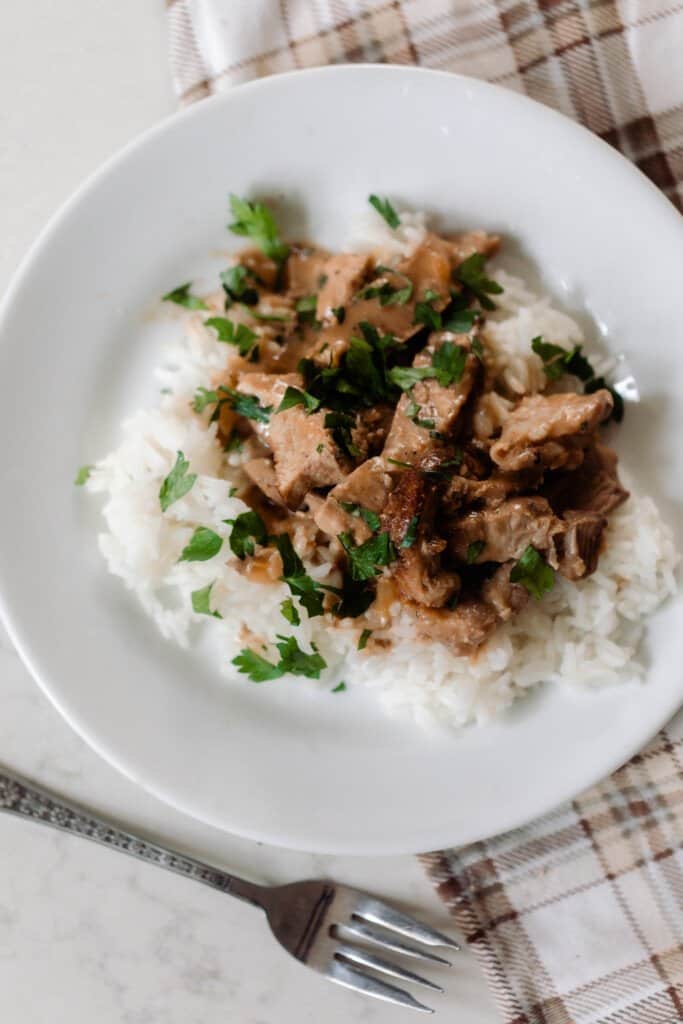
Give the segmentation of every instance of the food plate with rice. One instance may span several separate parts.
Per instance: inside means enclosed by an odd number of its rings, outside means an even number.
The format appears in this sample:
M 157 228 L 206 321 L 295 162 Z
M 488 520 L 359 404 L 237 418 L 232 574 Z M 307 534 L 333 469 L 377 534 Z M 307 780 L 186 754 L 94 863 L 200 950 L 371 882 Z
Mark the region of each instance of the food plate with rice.
M 3 615 L 28 666 L 67 718 L 105 756 L 162 798 L 218 826 L 283 845 L 327 851 L 407 852 L 466 842 L 518 825 L 586 787 L 638 749 L 680 704 L 680 600 L 676 579 L 681 478 L 676 437 L 683 356 L 672 343 L 683 313 L 673 270 L 683 248 L 678 214 L 620 157 L 575 125 L 520 97 L 461 78 L 405 68 L 322 69 L 243 87 L 170 120 L 124 152 L 81 190 L 38 242 L 4 303 L 0 356 L 6 502 L 0 568 Z M 271 104 L 286 95 L 298 113 L 285 145 Z M 643 259 L 639 237 L 656 239 L 658 261 Z M 34 402 L 37 368 L 50 385 Z M 251 130 L 265 122 L 272 149 Z M 199 157 L 210 138 L 216 149 L 209 164 Z

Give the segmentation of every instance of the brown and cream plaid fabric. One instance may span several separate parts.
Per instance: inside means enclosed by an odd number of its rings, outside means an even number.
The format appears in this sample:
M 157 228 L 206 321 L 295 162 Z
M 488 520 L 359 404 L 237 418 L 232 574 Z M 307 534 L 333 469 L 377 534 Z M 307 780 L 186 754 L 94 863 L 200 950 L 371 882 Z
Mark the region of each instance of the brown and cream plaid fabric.
M 424 855 L 423 862 L 481 963 L 506 1024 L 662 1024 L 683 1019 L 683 713 L 647 749 L 605 782 L 528 827 L 464 849 Z M 380 62 L 422 65 L 477 76 L 524 93 L 574 118 L 620 149 L 683 210 L 683 0 L 167 0 L 172 68 L 179 97 L 184 104 L 254 77 L 329 63 Z
M 303 67 L 346 62 L 381 62 L 418 65 L 469 74 L 520 91 L 578 120 L 619 149 L 645 173 L 683 210 L 683 3 L 678 0 L 167 0 L 171 59 L 176 88 L 182 102 L 190 102 L 241 81 Z

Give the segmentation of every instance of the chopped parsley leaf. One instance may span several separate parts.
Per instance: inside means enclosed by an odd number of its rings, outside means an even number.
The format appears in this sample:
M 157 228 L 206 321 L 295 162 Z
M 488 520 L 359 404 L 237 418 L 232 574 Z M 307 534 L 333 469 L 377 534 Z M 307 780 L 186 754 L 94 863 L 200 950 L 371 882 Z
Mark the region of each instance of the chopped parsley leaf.
M 367 299 L 378 298 L 382 307 L 405 304 L 411 299 L 413 291 L 413 282 L 406 276 L 388 268 L 378 266 L 375 272 L 396 274 L 407 282 L 399 288 L 394 286 L 386 279 L 368 284 L 356 294 L 356 299 Z
M 372 634 L 372 630 L 365 628 L 367 629 L 363 629 L 360 635 L 357 646 L 357 650 L 363 650 L 366 646 L 369 639 Z
M 251 317 L 258 321 L 263 322 L 282 323 L 290 320 L 291 318 L 289 312 L 277 313 L 264 313 L 251 307 L 247 309 L 247 311 Z
M 164 513 L 172 504 L 188 493 L 193 486 L 197 478 L 196 474 L 188 473 L 189 463 L 182 452 L 178 450 L 176 461 L 172 469 L 162 483 L 159 493 L 160 508 Z
M 322 670 L 328 666 L 318 651 L 316 645 L 312 643 L 313 653 L 308 654 L 300 649 L 295 637 L 278 636 L 277 641 L 275 645 L 280 653 L 280 661 L 278 666 L 283 672 L 318 679 Z
M 215 556 L 221 550 L 223 539 L 211 529 L 204 527 L 197 527 L 188 543 L 182 551 L 179 561 L 195 562 L 200 561 L 206 561 Z
M 510 573 L 510 581 L 514 583 L 520 583 L 536 600 L 540 600 L 545 593 L 553 588 L 555 580 L 555 575 L 553 570 L 547 563 L 543 557 L 533 546 L 529 544 Z
M 339 539 L 347 554 L 351 576 L 355 581 L 362 581 L 374 578 L 378 573 L 378 567 L 389 565 L 396 557 L 396 552 L 388 533 L 384 532 L 377 534 L 360 545 L 356 546 L 350 533 L 340 533 Z
M 284 674 L 284 669 L 278 664 L 274 664 L 250 649 L 246 648 L 241 651 L 232 661 L 240 673 L 246 674 L 251 681 L 258 683 L 279 678 Z
M 80 466 L 73 483 L 77 486 L 82 486 L 86 483 L 90 476 L 91 471 L 94 467 L 91 465 L 85 465 L 81 467 Z
M 339 618 L 355 618 L 363 614 L 373 602 L 375 597 L 374 589 L 364 581 L 354 581 L 350 575 L 345 574 L 342 588 L 334 588 L 334 592 L 340 599 L 334 610 L 335 616 Z
M 355 517 L 359 517 L 363 519 L 373 532 L 379 531 L 380 523 L 380 518 L 377 513 L 358 504 L 352 502 L 338 501 L 339 505 L 349 514 Z
M 411 398 L 405 411 L 405 416 L 418 426 L 433 431 L 435 426 L 435 421 L 432 419 L 420 419 L 421 406 L 418 404 Z
M 246 267 L 240 264 L 236 264 L 222 272 L 219 276 L 226 296 L 226 306 L 233 301 L 238 301 L 247 305 L 255 305 L 258 301 L 258 291 L 247 282 L 250 275 Z
M 474 564 L 483 551 L 486 545 L 486 541 L 480 540 L 472 542 L 468 545 L 466 553 L 466 560 L 467 564 Z
M 451 341 L 445 341 L 434 352 L 432 358 L 432 364 L 436 372 L 435 375 L 439 384 L 445 387 L 451 384 L 459 382 L 463 374 L 467 358 L 467 350 Z
M 239 514 L 235 519 L 224 520 L 233 527 L 229 540 L 229 545 L 234 554 L 241 560 L 254 554 L 256 544 L 265 545 L 268 541 L 266 526 L 259 514 L 252 509 Z
M 574 375 L 585 381 L 594 377 L 594 372 L 589 362 L 581 353 L 582 345 L 577 345 L 570 350 L 544 340 L 543 336 L 537 336 L 532 339 L 531 345 L 533 352 L 541 358 L 545 375 L 550 381 L 556 381 L 566 373 Z
M 344 412 L 333 412 L 325 413 L 324 427 L 330 429 L 334 440 L 342 452 L 351 456 L 361 456 L 363 452 L 353 443 L 351 431 L 355 424 L 355 416 Z
M 431 291 L 425 293 L 425 300 L 416 303 L 414 315 L 414 324 L 423 324 L 432 331 L 437 331 L 441 329 L 442 325 L 442 321 L 441 314 L 432 307 L 432 299 L 428 299 L 427 296 L 432 296 L 438 298 L 438 294 Z
M 162 301 L 168 301 L 190 310 L 205 310 L 208 308 L 205 302 L 200 298 L 191 294 L 191 286 L 192 282 L 187 282 L 170 291 L 162 297 Z
M 316 447 L 316 452 L 319 454 L 323 452 L 325 448 L 325 446 L 321 441 Z
M 191 598 L 192 608 L 195 613 L 206 615 L 220 619 L 223 618 L 218 611 L 211 611 L 210 606 L 210 597 L 215 581 L 214 581 L 203 588 L 196 590 L 191 593 Z
M 245 325 L 241 323 L 236 324 L 232 321 L 224 317 L 211 317 L 205 320 L 205 325 L 214 329 L 217 333 L 218 341 L 228 343 L 237 347 L 241 356 L 248 355 L 257 339 L 257 335 Z
M 209 390 L 202 386 L 200 386 L 195 393 L 192 405 L 192 408 L 198 413 L 204 412 L 208 405 L 214 404 L 220 402 L 220 398 L 217 392 L 213 390 Z
M 335 317 L 339 325 L 343 324 L 345 319 L 346 313 L 344 306 L 339 306 L 337 307 L 333 307 L 331 311 Z
M 298 405 L 303 406 L 306 413 L 311 414 L 319 407 L 320 403 L 319 399 L 307 392 L 299 389 L 290 385 L 286 389 L 281 402 L 276 411 L 277 414 Z
M 461 263 L 455 270 L 453 275 L 455 280 L 466 286 L 478 300 L 483 308 L 487 310 L 492 310 L 496 308 L 495 304 L 488 296 L 492 294 L 501 294 L 504 290 L 497 282 L 487 277 L 484 272 L 486 258 L 484 254 L 475 252 Z
M 401 468 L 409 469 L 413 469 L 415 467 L 410 463 L 406 462 L 392 458 L 387 458 L 387 462 Z
M 317 295 L 311 294 L 296 300 L 295 308 L 299 322 L 316 323 Z
M 263 251 L 266 256 L 279 264 L 283 263 L 289 252 L 289 247 L 280 241 L 275 220 L 270 210 L 263 203 L 256 201 L 250 202 L 231 193 L 230 198 L 230 208 L 234 220 L 229 226 L 229 230 L 235 234 L 248 237 Z
M 479 311 L 474 309 L 463 309 L 457 310 L 450 314 L 443 321 L 442 326 L 443 330 L 458 334 L 463 334 L 469 332 L 473 327 L 480 317 Z M 474 342 L 472 348 L 474 349 Z
M 420 519 L 419 515 L 414 515 L 409 522 L 400 545 L 401 549 L 406 549 L 410 548 L 414 545 L 417 535 L 417 531 Z
M 396 366 L 388 371 L 388 376 L 391 382 L 404 391 L 408 391 L 419 381 L 435 376 L 434 370 L 430 366 L 410 367 L 404 367 Z
M 280 605 L 280 611 L 284 618 L 293 626 L 298 626 L 301 620 L 299 613 L 291 598 L 285 598 Z
M 345 681 L 341 681 L 329 692 L 336 693 L 345 691 L 347 688 Z
M 472 352 L 479 361 L 483 363 L 484 361 L 484 350 L 481 341 L 478 337 L 474 337 L 471 342 L 471 348 Z
M 286 583 L 291 593 L 299 599 L 311 618 L 324 614 L 323 598 L 318 585 L 306 571 L 304 564 L 294 549 L 289 534 L 284 533 L 276 535 L 272 539 L 281 557 L 283 568 L 282 581 Z
M 389 200 L 385 198 L 383 199 L 372 193 L 368 198 L 369 202 L 392 229 L 396 229 L 401 223 L 400 218 Z
M 238 431 L 233 430 L 224 445 L 223 451 L 228 452 L 241 452 L 243 447 L 243 440 L 237 432 Z
M 233 410 L 238 414 L 255 421 L 263 423 L 269 422 L 270 414 L 273 411 L 271 406 L 262 407 L 259 401 L 255 396 L 242 393 L 234 389 L 221 387 L 220 390 L 229 396 L 230 404 Z

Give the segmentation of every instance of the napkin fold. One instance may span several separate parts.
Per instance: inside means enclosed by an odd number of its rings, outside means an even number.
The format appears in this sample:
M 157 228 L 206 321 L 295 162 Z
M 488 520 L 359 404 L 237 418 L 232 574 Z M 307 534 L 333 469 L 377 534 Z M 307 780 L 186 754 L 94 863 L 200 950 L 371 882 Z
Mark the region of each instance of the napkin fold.
M 683 1019 L 683 714 L 645 750 L 607 780 L 528 827 L 463 849 L 424 854 L 421 860 L 482 966 L 505 1024 L 666 1024 Z M 171 67 L 180 102 L 184 104 L 258 76 L 329 63 L 380 62 L 421 65 L 475 76 L 524 93 L 579 121 L 624 153 L 683 211 L 683 1 L 658 0 L 167 0 Z

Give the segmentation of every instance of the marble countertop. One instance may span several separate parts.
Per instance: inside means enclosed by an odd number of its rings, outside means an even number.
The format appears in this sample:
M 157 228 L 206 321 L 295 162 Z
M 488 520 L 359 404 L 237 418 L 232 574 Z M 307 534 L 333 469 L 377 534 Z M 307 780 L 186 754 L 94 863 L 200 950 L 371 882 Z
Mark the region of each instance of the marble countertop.
M 408 1012 L 355 996 L 302 969 L 273 943 L 258 911 L 190 882 L 80 840 L 0 815 L 0 987 L 3 1018 L 15 1024 L 48 1024 L 67 1019 L 74 1024 L 222 1024 L 226 1020 L 250 1024 L 368 1021 L 377 1024 L 412 1018 Z M 0 284 L 2 288 L 46 219 L 86 174 L 125 142 L 176 107 L 166 65 L 163 0 L 70 0 L 65 4 L 36 0 L 28 4 L 10 4 L 4 13 L 0 47 L 0 196 Z M 450 921 L 414 858 L 321 857 L 278 850 L 232 837 L 182 816 L 140 790 L 108 766 L 74 734 L 30 679 L 4 634 L 0 634 L 0 762 L 134 828 L 145 830 L 196 856 L 253 877 L 275 882 L 325 874 L 373 891 L 449 930 Z M 431 1001 L 443 1019 L 466 1024 L 494 1024 L 498 1018 L 471 955 L 465 950 L 445 977 L 448 993 Z

